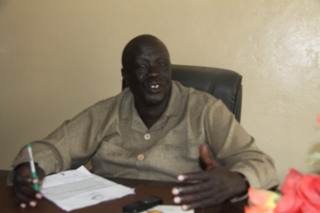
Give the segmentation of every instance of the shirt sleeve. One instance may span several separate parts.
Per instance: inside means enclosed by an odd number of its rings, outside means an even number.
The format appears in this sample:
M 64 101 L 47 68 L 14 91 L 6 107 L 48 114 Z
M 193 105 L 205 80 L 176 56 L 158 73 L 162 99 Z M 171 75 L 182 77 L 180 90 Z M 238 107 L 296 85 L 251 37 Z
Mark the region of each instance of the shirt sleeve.
M 231 171 L 241 173 L 247 180 L 250 187 L 268 189 L 277 186 L 279 183 L 273 161 L 271 157 L 261 151 L 256 144 L 253 137 L 248 134 L 229 111 L 221 101 L 217 101 L 212 106 L 208 107 L 205 111 L 207 115 L 205 126 L 209 146 L 214 157 L 225 167 Z
M 66 121 L 58 128 L 48 136 L 42 140 L 32 142 L 32 148 L 35 162 L 44 170 L 46 175 L 59 172 L 64 170 L 76 168 L 86 163 L 90 158 L 98 147 L 100 140 L 98 132 L 99 132 L 102 119 L 103 119 L 94 106 L 84 111 L 71 120 Z M 24 146 L 21 150 L 13 162 L 13 168 L 22 163 L 29 161 L 27 150 Z

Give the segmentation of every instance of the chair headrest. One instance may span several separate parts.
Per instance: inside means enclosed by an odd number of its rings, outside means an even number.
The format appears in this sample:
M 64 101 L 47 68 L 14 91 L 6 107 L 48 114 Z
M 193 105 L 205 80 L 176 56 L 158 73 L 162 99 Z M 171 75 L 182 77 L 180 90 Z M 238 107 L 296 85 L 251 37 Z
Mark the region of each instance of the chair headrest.
M 187 87 L 192 87 L 198 90 L 207 92 L 217 98 L 222 100 L 222 101 L 232 113 L 234 113 L 238 121 L 240 121 L 241 108 L 242 96 L 242 87 L 241 82 L 243 77 L 236 72 L 229 70 L 217 68 L 213 68 L 196 66 L 176 65 L 172 65 L 172 79 L 179 81 L 183 85 Z

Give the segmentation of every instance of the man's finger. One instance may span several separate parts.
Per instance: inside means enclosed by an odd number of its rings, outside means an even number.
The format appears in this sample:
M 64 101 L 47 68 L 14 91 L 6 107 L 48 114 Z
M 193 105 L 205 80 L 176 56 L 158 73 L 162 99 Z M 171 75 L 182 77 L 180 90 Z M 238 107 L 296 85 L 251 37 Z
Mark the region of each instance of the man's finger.
M 215 179 L 217 178 L 213 172 L 209 172 L 199 171 L 201 172 L 187 173 L 178 175 L 177 179 L 180 181 L 201 181 L 199 182 L 204 181 Z
M 196 202 L 201 201 L 208 198 L 212 198 L 213 194 L 214 195 L 212 191 L 208 190 L 209 191 L 204 191 L 193 194 L 181 195 L 175 196 L 173 200 L 175 204 L 183 204 L 192 203 Z
M 26 196 L 31 198 L 34 197 L 35 197 L 35 196 L 37 192 L 37 191 L 34 190 L 32 186 L 33 185 L 22 185 L 14 187 L 14 190 L 16 193 L 20 193 Z
M 32 184 L 39 183 L 39 179 L 34 179 L 30 177 L 31 178 L 21 177 L 22 176 L 16 178 L 17 183 L 26 184 Z
M 33 204 L 31 199 L 24 195 L 18 192 L 19 193 L 15 193 L 14 195 L 14 199 L 15 203 L 21 207 L 21 208 L 25 208 L 27 206 L 31 204 L 29 203 Z
M 211 186 L 210 188 L 210 183 L 206 182 L 201 182 L 203 183 L 197 183 L 193 185 L 185 186 L 178 186 L 173 188 L 172 190 L 172 194 L 175 195 L 180 195 L 196 193 L 200 193 L 206 191 L 212 191 Z
M 199 208 L 203 208 L 205 206 L 210 206 L 218 204 L 222 202 L 219 198 L 216 200 L 209 198 L 208 199 L 204 199 L 193 203 L 183 204 L 182 203 L 182 208 L 183 210 L 187 210 Z M 214 196 L 217 197 L 219 196 Z

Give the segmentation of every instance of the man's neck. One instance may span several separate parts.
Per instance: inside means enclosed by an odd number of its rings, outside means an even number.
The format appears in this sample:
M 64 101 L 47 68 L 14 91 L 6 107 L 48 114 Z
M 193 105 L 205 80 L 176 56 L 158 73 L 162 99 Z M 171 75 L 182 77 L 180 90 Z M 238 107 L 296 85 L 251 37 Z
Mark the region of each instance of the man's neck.
M 136 109 L 140 117 L 148 129 L 150 129 L 159 119 L 162 115 L 166 109 L 169 101 L 169 98 L 168 100 L 158 105 L 148 106 L 144 106 L 137 104 L 135 104 Z

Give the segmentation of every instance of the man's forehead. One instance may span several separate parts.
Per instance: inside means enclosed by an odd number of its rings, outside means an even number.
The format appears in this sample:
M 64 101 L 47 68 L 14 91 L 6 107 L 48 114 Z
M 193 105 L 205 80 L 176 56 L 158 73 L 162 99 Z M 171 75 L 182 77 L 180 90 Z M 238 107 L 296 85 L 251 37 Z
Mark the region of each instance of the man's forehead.
M 155 57 L 160 58 L 169 58 L 169 54 L 165 46 L 162 42 L 154 41 L 156 42 L 143 42 L 143 41 L 138 43 L 134 46 L 132 48 L 129 52 L 130 56 L 131 55 L 130 59 L 135 60 L 143 58 L 151 58 Z
M 151 35 L 143 35 L 135 38 L 130 41 L 126 46 L 123 52 L 122 61 L 123 65 L 127 62 L 129 62 L 133 60 L 137 57 L 141 55 L 146 55 L 160 54 L 164 56 L 165 57 L 170 57 L 167 49 L 163 42 L 157 38 Z
M 167 50 L 165 46 L 159 43 L 157 44 L 142 44 L 135 49 L 134 52 L 140 54 L 147 55 L 156 53 L 160 54 L 159 53 L 167 54 Z
M 133 52 L 140 51 L 157 49 L 166 49 L 165 45 L 160 41 L 158 40 L 140 40 L 142 41 L 138 41 L 132 45 L 132 49 L 131 50 L 135 51 Z

